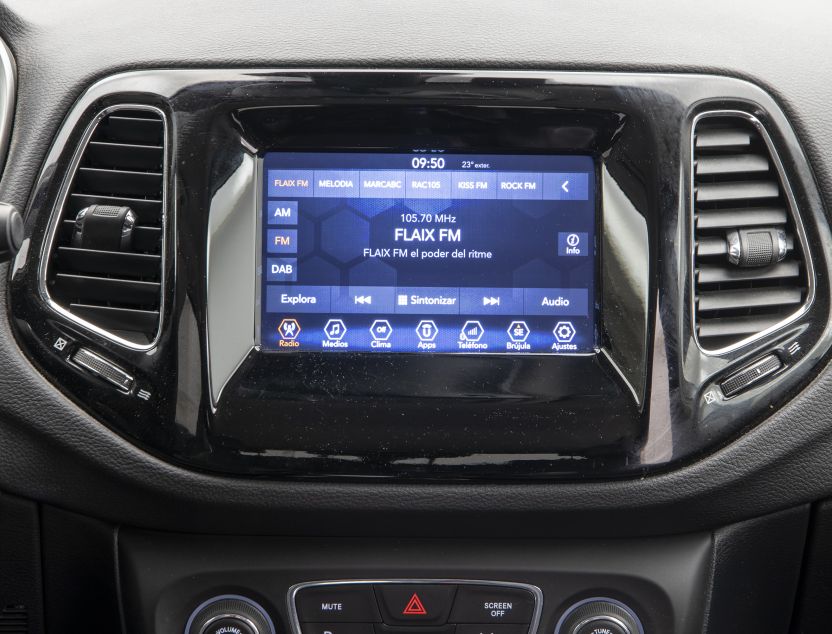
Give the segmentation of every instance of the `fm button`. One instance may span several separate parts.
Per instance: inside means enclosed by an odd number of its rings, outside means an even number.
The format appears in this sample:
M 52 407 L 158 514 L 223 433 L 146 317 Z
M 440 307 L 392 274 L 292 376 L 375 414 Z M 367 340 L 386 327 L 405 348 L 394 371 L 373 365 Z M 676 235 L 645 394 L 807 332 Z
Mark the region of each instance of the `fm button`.
M 518 588 L 465 585 L 459 587 L 450 621 L 454 623 L 508 623 L 529 624 L 533 617 L 535 602 L 534 597 L 529 591 Z

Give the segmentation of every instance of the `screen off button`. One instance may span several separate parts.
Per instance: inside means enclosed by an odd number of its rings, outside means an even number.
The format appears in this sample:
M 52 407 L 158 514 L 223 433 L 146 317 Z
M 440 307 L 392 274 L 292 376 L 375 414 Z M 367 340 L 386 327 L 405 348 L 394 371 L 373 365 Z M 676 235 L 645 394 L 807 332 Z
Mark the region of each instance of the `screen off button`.
M 535 602 L 533 594 L 525 589 L 506 587 L 465 585 L 460 587 L 454 605 L 450 621 L 454 623 L 470 623 L 474 624 L 491 623 L 506 623 L 529 624 L 533 617 Z

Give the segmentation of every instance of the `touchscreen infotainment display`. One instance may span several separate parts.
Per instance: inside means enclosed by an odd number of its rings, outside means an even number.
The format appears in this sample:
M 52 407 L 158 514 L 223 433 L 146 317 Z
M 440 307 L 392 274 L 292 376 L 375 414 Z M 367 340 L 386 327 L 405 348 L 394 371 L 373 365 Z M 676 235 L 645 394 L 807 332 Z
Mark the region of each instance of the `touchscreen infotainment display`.
M 391 153 L 275 152 L 263 156 L 262 229 L 260 304 L 261 349 L 277 351 L 396 353 L 581 354 L 595 351 L 596 196 L 594 162 L 589 156 L 458 154 L 438 152 Z

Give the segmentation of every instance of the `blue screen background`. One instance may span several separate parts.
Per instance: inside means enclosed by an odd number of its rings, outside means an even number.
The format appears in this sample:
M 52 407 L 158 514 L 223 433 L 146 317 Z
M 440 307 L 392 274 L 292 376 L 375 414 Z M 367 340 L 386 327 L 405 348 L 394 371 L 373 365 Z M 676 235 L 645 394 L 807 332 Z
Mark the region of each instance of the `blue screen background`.
M 593 352 L 595 345 L 595 298 L 596 206 L 594 161 L 586 156 L 541 156 L 432 154 L 276 153 L 265 154 L 262 217 L 261 341 L 263 349 L 291 351 L 378 352 L 529 353 L 568 354 Z M 441 169 L 413 169 L 413 158 L 418 156 L 443 159 Z M 435 189 L 411 189 L 421 183 Z

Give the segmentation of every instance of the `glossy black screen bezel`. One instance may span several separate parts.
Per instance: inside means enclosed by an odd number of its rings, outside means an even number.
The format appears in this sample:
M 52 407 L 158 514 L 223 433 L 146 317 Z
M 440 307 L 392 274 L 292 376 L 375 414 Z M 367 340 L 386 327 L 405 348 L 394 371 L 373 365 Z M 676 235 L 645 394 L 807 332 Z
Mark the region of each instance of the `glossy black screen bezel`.
M 490 456 L 536 455 L 535 468 L 592 447 L 593 460 L 620 460 L 625 448 L 638 442 L 641 434 L 640 405 L 610 357 L 599 352 L 612 339 L 600 319 L 604 285 L 600 277 L 601 245 L 596 245 L 595 296 L 596 352 L 569 355 L 493 354 L 326 353 L 309 351 L 277 353 L 256 347 L 223 388 L 213 416 L 212 431 L 218 442 L 255 451 L 265 445 L 281 453 L 297 452 L 300 439 L 303 452 L 347 464 L 361 460 L 362 464 L 442 460 L 451 464 L 461 459 L 490 460 Z M 602 231 L 602 184 L 599 169 L 620 135 L 622 113 L 588 113 L 553 107 L 508 108 L 478 105 L 427 105 L 364 104 L 358 117 L 351 106 L 261 108 L 237 112 L 234 117 L 248 145 L 260 149 L 258 159 L 267 151 L 365 151 L 367 146 L 385 152 L 438 143 L 457 152 L 505 154 L 568 154 L 589 156 L 594 162 L 596 230 Z M 580 144 L 540 143 L 548 126 L 556 124 L 567 130 L 593 130 Z M 503 143 L 483 145 L 483 137 L 496 119 L 514 131 Z M 312 132 L 333 126 L 339 131 L 339 144 L 333 149 L 328 134 L 319 139 Z M 467 120 L 472 128 L 460 133 L 453 120 Z M 292 131 L 288 140 L 275 132 L 274 127 Z M 559 387 L 559 377 L 569 377 L 570 388 Z M 257 191 L 258 213 L 262 213 L 262 191 Z M 531 375 L 508 384 L 508 376 Z M 373 120 L 373 132 L 366 129 L 366 120 Z M 402 125 L 410 117 L 419 121 Z M 648 262 L 648 252 L 638 255 Z

